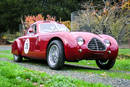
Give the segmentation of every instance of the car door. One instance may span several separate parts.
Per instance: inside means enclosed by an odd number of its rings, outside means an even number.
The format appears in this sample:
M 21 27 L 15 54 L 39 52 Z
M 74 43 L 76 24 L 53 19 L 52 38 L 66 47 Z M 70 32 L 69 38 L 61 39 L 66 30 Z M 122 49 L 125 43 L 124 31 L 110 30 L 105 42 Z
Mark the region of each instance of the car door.
M 23 56 L 27 57 L 32 58 L 34 57 L 34 53 L 36 52 L 34 52 L 35 48 L 35 44 L 34 44 L 36 41 L 36 35 L 35 37 L 36 33 L 36 28 L 33 28 L 37 25 L 33 24 L 28 30 L 26 36 L 25 35 L 22 39 L 23 45 Z
M 37 32 L 37 25 L 35 24 L 34 23 L 31 27 L 32 31 L 29 37 L 28 37 L 30 41 L 30 46 L 29 57 L 34 58 L 39 58 L 38 55 L 39 55 L 40 47 L 38 47 L 39 45 L 38 46 L 39 42 L 39 36 Z

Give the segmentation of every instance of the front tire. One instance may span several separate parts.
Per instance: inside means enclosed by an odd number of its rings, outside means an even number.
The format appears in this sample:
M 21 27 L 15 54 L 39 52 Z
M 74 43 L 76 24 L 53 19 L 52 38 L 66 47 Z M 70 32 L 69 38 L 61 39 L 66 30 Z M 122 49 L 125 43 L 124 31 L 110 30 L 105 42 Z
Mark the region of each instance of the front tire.
M 108 70 L 112 68 L 114 65 L 116 60 L 115 59 L 111 60 L 113 59 L 109 59 L 105 60 L 96 60 L 96 63 L 99 68 L 104 70 Z
M 23 56 L 17 55 L 13 55 L 14 57 L 14 61 L 17 62 L 21 62 L 23 58 L 21 57 Z
M 47 62 L 50 68 L 55 70 L 60 69 L 63 67 L 64 63 L 65 56 L 64 55 L 64 50 L 62 42 L 58 40 L 53 40 L 49 45 L 47 51 Z

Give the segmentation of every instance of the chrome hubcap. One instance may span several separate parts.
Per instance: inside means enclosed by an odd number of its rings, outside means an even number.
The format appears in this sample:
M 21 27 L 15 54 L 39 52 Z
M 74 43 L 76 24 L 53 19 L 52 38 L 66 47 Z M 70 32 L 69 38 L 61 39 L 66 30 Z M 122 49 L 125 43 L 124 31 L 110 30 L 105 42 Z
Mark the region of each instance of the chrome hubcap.
M 104 65 L 108 63 L 110 61 L 108 60 L 99 60 L 99 63 L 102 65 Z
M 57 64 L 59 55 L 59 47 L 58 49 L 57 45 L 53 45 L 50 47 L 49 54 L 49 61 L 50 65 L 54 65 Z
M 14 55 L 14 59 L 17 60 L 18 58 L 18 56 Z

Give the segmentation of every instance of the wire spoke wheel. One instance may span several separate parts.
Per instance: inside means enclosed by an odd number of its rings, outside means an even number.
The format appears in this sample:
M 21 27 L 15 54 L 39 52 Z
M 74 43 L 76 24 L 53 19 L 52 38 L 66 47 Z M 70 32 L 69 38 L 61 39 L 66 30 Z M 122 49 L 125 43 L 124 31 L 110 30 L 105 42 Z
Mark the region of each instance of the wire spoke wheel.
M 64 50 L 62 42 L 58 40 L 56 40 L 52 41 L 49 45 L 49 46 L 47 50 L 47 62 L 50 68 L 53 69 L 58 69 L 62 68 L 63 64 L 64 66 L 64 61 L 65 57 L 64 54 Z
M 55 65 L 58 61 L 59 53 L 59 48 L 55 45 L 51 46 L 51 47 L 49 51 L 49 61 L 51 65 Z

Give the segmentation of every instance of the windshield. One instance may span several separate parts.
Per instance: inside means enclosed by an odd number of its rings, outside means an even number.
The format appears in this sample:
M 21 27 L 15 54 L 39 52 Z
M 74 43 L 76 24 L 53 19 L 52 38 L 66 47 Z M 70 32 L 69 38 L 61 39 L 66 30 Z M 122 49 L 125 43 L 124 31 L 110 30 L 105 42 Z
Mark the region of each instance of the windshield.
M 56 23 L 56 22 L 52 23 L 47 23 L 39 24 L 39 31 L 40 33 L 51 32 L 69 32 L 69 30 L 65 25 Z

